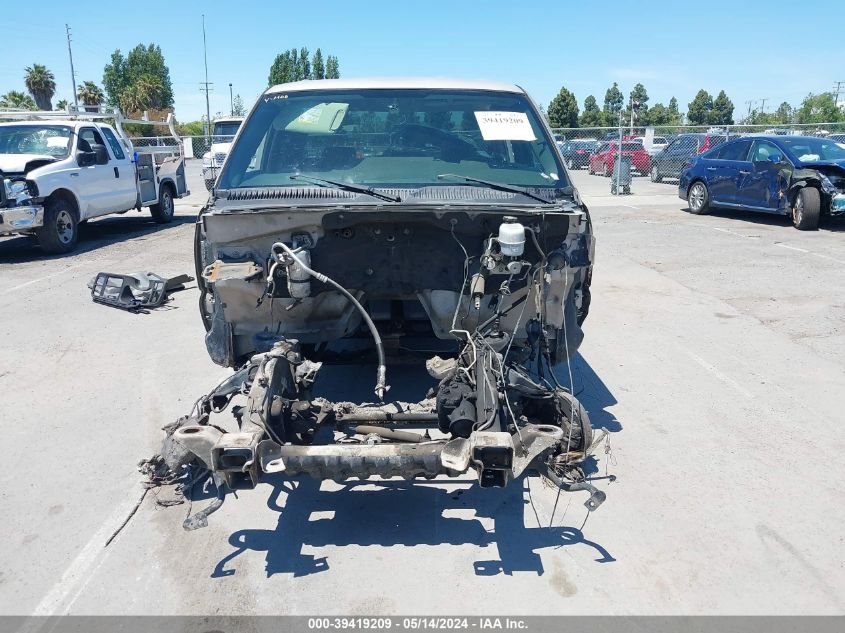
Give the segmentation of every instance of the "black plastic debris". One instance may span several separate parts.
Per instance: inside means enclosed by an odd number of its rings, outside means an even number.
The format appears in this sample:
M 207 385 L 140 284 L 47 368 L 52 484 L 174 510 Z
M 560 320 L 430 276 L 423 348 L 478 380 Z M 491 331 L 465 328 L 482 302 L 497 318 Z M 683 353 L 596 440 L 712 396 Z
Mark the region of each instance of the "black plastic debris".
M 184 284 L 194 280 L 194 278 L 186 274 L 166 279 L 152 272 L 143 272 L 127 274 L 100 272 L 88 283 L 93 301 L 129 311 L 140 312 L 160 306 L 167 301 L 168 293 L 185 288 Z

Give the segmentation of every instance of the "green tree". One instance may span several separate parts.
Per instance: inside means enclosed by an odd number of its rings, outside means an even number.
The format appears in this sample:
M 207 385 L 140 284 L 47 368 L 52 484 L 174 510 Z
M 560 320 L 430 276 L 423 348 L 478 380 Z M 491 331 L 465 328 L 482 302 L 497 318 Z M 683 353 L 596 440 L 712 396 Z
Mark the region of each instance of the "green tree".
M 637 83 L 630 93 L 630 97 L 628 106 L 626 109 L 626 118 L 630 121 L 630 112 L 633 102 L 635 101 L 639 103 L 639 107 L 637 111 L 637 117 L 634 122 L 639 121 L 641 124 L 647 120 L 648 104 L 649 97 L 646 89 L 641 83 Z
M 603 125 L 602 116 L 602 112 L 598 105 L 594 95 L 589 95 L 584 102 L 584 109 L 579 118 L 579 127 L 597 127 Z
M 787 102 L 782 102 L 777 109 L 775 113 L 776 118 L 778 123 L 785 124 L 791 123 L 794 115 L 793 107 Z
M 616 116 L 622 111 L 624 97 L 618 87 L 618 83 L 614 82 L 611 88 L 607 90 L 605 95 L 603 111 L 610 115 L 609 119 L 615 122 Z
M 174 99 L 171 78 L 160 47 L 152 43 L 147 46 L 139 44 L 124 57 L 119 49 L 112 54 L 110 63 L 104 67 L 103 84 L 106 94 L 106 100 L 109 105 L 123 107 L 123 94 L 131 89 L 135 94 L 127 99 L 131 102 L 141 95 L 146 99 L 154 92 L 154 100 L 146 109 L 164 109 L 173 107 Z M 139 82 L 144 83 L 140 88 L 135 85 Z M 151 91 L 151 86 L 157 86 L 156 91 Z
M 668 125 L 672 123 L 670 112 L 663 104 L 658 102 L 648 109 L 642 118 L 642 122 L 647 125 L 658 126 Z
M 274 85 L 288 83 L 294 80 L 293 61 L 291 57 L 291 51 L 287 51 L 277 55 L 271 67 L 268 82 L 270 86 Z
M 300 81 L 305 79 L 303 66 L 300 62 L 299 53 L 297 49 L 293 48 L 290 52 L 291 66 L 291 75 L 293 81 Z
M 121 95 L 120 106 L 127 114 L 132 113 L 136 114 L 155 109 L 161 109 L 161 105 L 164 100 L 163 96 L 164 88 L 159 77 L 152 75 L 142 75 L 129 86 Z
M 317 48 L 313 55 L 312 64 L 312 71 L 313 79 L 324 79 L 326 70 L 321 49 Z
M 56 104 L 55 109 L 58 111 L 66 111 L 68 107 L 69 103 L 66 99 L 60 99 Z
M 86 81 L 77 88 L 77 98 L 86 106 L 85 111 L 96 112 L 105 99 L 103 91 L 92 81 Z
M 44 65 L 38 64 L 34 64 L 30 67 L 26 67 L 24 80 L 27 89 L 32 96 L 39 110 L 52 110 L 51 100 L 55 93 L 56 84 L 53 73 L 47 69 Z
M 713 106 L 708 118 L 709 123 L 715 125 L 731 125 L 735 122 L 733 118 L 734 104 L 727 96 L 724 90 L 721 90 L 713 102 Z
M 549 122 L 552 128 L 578 127 L 578 114 L 579 110 L 576 97 L 567 89 L 563 86 L 557 96 L 555 96 L 549 104 L 547 113 Z
M 687 115 L 688 123 L 694 125 L 705 125 L 710 123 L 710 114 L 713 109 L 713 98 L 706 90 L 700 89 L 691 103 L 688 104 L 688 110 Z
M 313 79 L 312 70 L 310 58 L 308 49 L 305 47 L 301 47 L 299 55 L 299 62 L 301 69 L 301 74 L 303 79 Z
M 803 100 L 801 105 L 795 113 L 795 119 L 797 123 L 824 123 L 837 122 L 845 120 L 845 114 L 837 107 L 833 94 L 828 92 L 815 95 L 811 93 Z
M 299 49 L 292 48 L 276 56 L 271 66 L 268 81 L 269 86 L 310 79 L 338 78 L 339 74 L 337 57 L 329 55 L 324 63 L 322 50 L 317 48 L 310 62 L 308 50 L 305 46 Z
M 337 57 L 332 55 L 328 55 L 326 62 L 326 71 L 325 75 L 327 79 L 336 79 L 340 78 L 339 66 L 339 62 Z
M 673 95 L 670 99 L 667 110 L 669 118 L 668 124 L 678 125 L 682 123 L 682 116 L 680 112 L 679 112 L 677 99 Z
M 233 98 L 232 113 L 233 116 L 246 116 L 246 109 L 243 102 L 242 97 L 238 94 Z
M 205 125 L 205 121 L 194 121 L 176 125 L 180 135 L 185 136 L 198 137 L 204 135 Z
M 33 111 L 38 109 L 38 106 L 31 96 L 19 91 L 11 91 L 0 97 L 0 107 L 14 109 L 32 110 Z

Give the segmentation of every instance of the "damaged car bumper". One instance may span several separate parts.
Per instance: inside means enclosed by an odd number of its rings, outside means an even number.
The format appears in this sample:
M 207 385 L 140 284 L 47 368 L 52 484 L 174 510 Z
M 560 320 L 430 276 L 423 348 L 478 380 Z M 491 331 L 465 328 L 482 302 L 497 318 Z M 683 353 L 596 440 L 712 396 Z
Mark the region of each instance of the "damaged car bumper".
M 25 205 L 8 208 L 0 209 L 0 234 L 31 230 L 42 227 L 44 219 L 44 207 L 40 205 Z

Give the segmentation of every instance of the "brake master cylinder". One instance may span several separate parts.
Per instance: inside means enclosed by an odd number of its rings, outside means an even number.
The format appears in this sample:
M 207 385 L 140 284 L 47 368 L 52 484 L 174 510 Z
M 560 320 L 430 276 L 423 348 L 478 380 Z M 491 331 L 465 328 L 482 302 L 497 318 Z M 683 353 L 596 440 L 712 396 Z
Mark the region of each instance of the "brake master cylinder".
M 525 228 L 521 223 L 517 222 L 516 218 L 509 216 L 505 216 L 502 223 L 499 228 L 499 232 L 497 240 L 500 244 L 501 252 L 504 256 L 517 257 L 522 256 L 526 239 Z

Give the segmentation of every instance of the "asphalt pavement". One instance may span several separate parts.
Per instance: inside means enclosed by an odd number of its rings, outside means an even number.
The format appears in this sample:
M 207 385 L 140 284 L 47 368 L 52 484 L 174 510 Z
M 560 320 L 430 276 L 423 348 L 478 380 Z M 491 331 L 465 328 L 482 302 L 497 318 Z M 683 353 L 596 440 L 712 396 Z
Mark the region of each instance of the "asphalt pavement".
M 672 185 L 636 178 L 630 196 L 610 196 L 609 179 L 577 172 L 572 177 L 592 212 L 597 243 L 592 306 L 580 352 L 572 366 L 576 388 L 595 425 L 611 431 L 593 463 L 595 483 L 608 494 L 603 506 L 588 516 L 584 493 L 558 495 L 535 475 L 502 490 L 481 490 L 470 480 L 331 482 L 277 478 L 229 498 L 204 531 L 182 531 L 187 504 L 161 507 L 173 495 L 166 489 L 151 491 L 132 515 L 143 491 L 136 463 L 157 451 L 162 425 L 186 413 L 195 399 L 228 373 L 207 358 L 193 283 L 163 308 L 143 315 L 92 303 L 86 283 L 97 272 L 192 273 L 192 223 L 205 198 L 197 160 L 189 168 L 191 196 L 177 202 L 175 222 L 161 227 L 135 211 L 84 225 L 78 251 L 68 256 L 44 256 L 28 237 L 0 238 L 0 403 L 7 455 L 0 490 L 4 545 L 0 551 L 0 614 L 845 614 L 845 496 L 841 490 L 845 378 L 845 221 L 827 223 L 818 232 L 798 232 L 783 218 L 735 212 L 691 216 Z M 319 380 L 327 395 L 370 391 L 371 371 L 348 367 L 327 370 Z M 399 367 L 390 376 L 397 391 L 419 389 L 422 372 Z

